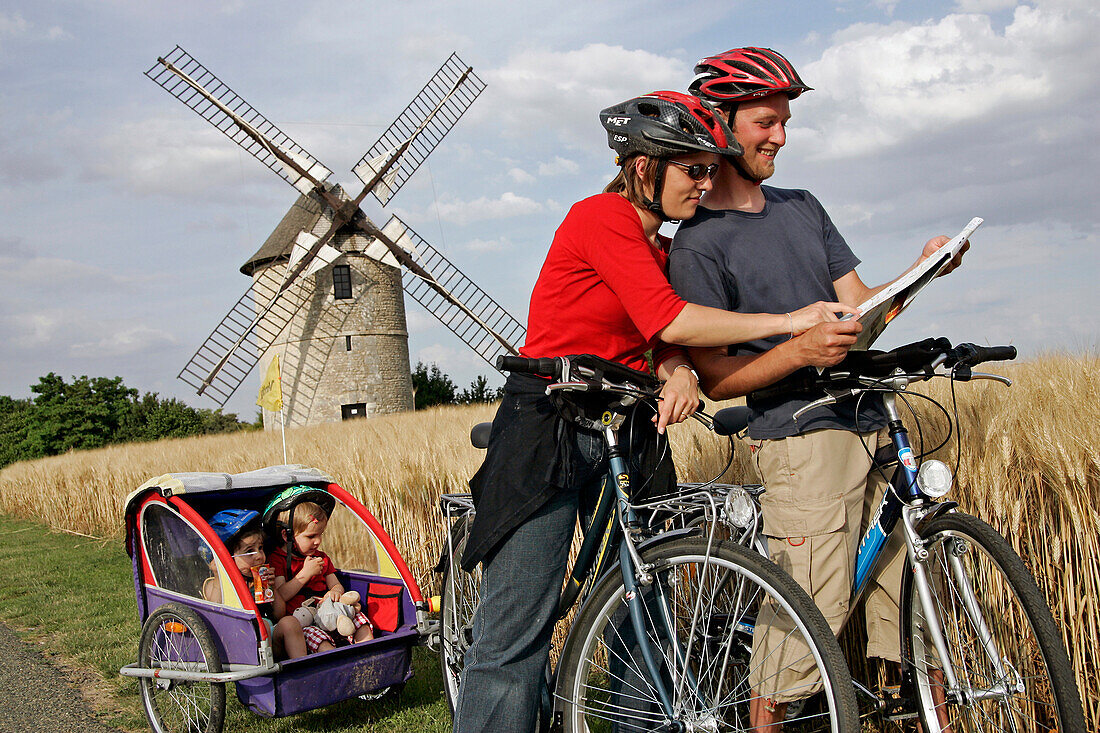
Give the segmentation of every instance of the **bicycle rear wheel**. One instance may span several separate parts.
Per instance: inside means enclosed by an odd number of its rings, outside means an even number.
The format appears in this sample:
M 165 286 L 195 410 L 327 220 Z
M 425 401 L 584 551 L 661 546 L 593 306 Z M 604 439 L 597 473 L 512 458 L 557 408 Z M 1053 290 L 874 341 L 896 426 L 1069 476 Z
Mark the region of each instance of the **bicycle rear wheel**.
M 455 522 L 451 536 L 454 559 L 448 558 L 442 579 L 440 613 L 440 663 L 445 693 L 452 715 L 455 709 L 465 655 L 471 644 L 474 613 L 480 600 L 480 588 L 481 572 L 480 565 L 471 573 L 465 572 L 458 564 L 465 548 L 470 522 L 468 518 L 461 518 Z
M 902 656 L 916 686 L 919 714 L 926 733 L 940 733 L 949 722 L 954 733 L 969 731 L 1073 731 L 1086 730 L 1080 697 L 1067 654 L 1047 605 L 1030 574 L 1006 540 L 986 523 L 970 515 L 953 513 L 936 517 L 919 529 L 930 555 L 927 564 L 934 613 L 942 630 L 960 690 L 944 690 L 942 666 L 927 631 L 927 610 L 922 607 L 912 572 L 905 574 L 902 586 Z
M 820 675 L 823 688 L 812 705 L 789 705 L 803 710 L 784 724 L 784 731 L 859 731 L 855 691 L 838 645 L 823 617 L 803 590 L 773 563 L 731 542 L 715 543 L 708 556 L 706 539 L 691 537 L 665 541 L 642 551 L 642 561 L 653 568 L 654 584 L 642 590 L 647 636 L 658 660 L 679 727 L 670 729 L 697 731 L 739 731 L 749 729 L 753 633 L 758 611 L 766 603 L 789 624 L 790 636 L 804 641 L 809 650 L 806 656 Z M 668 723 L 649 677 L 626 612 L 626 594 L 620 572 L 607 573 L 583 607 L 566 642 L 559 668 L 555 702 L 566 732 L 661 730 Z M 809 691 L 786 690 L 794 697 L 805 697 Z

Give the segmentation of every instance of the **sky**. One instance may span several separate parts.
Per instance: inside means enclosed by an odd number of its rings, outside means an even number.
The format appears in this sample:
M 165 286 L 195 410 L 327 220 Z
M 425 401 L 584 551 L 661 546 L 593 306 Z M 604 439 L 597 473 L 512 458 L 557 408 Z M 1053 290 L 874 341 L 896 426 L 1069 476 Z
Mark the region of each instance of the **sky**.
M 796 100 L 772 185 L 812 190 L 862 261 L 858 272 L 867 284 L 883 283 L 911 265 L 928 237 L 954 234 L 974 216 L 985 218 L 961 270 L 932 284 L 876 344 L 886 347 L 933 335 L 983 344 L 1014 343 L 1024 358 L 1053 350 L 1096 352 L 1100 330 L 1097 181 L 1100 98 L 1100 9 L 1093 0 L 1029 0 L 746 2 L 723 0 L 677 3 L 653 0 L 429 2 L 279 0 L 169 3 L 132 0 L 6 0 L 0 14 L 0 394 L 26 398 L 42 374 L 121 376 L 127 386 L 214 408 L 175 376 L 250 283 L 238 269 L 265 239 L 297 197 L 296 191 L 142 74 L 178 44 L 329 168 L 334 182 L 359 190 L 351 168 L 453 50 L 487 83 L 486 91 L 384 210 L 370 198 L 363 208 L 379 226 L 395 213 L 523 322 L 530 292 L 554 232 L 573 202 L 600 191 L 616 171 L 597 114 L 604 107 L 655 89 L 685 89 L 698 58 L 738 46 L 767 46 L 786 54 L 813 90 Z M 461 388 L 483 373 L 500 385 L 500 376 L 408 297 L 411 362 L 437 363 Z M 259 371 L 241 386 L 225 408 L 252 420 Z

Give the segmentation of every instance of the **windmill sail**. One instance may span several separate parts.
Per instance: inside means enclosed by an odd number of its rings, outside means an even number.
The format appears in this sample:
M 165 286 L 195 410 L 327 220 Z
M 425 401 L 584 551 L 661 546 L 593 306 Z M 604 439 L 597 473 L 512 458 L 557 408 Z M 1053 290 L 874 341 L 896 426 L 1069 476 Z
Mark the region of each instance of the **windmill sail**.
M 398 117 L 354 167 L 354 172 L 368 187 L 384 207 L 427 157 L 485 88 L 485 83 L 453 53 Z
M 332 172 L 286 135 L 183 49 L 178 46 L 145 72 L 146 76 L 184 103 L 302 193 L 308 193 L 330 176 Z
M 446 326 L 494 368 L 497 355 L 518 353 L 514 344 L 523 343 L 526 329 L 490 296 L 459 270 L 443 255 L 397 217 L 393 215 L 382 231 L 387 238 L 412 255 L 416 266 L 404 268 L 403 279 L 404 290 Z
M 276 277 L 273 271 L 267 271 L 246 291 L 194 354 L 178 375 L 179 379 L 223 405 L 247 376 L 265 352 L 308 300 L 310 288 L 303 287 L 304 278 L 280 291 L 281 279 Z M 266 310 L 265 317 L 259 320 L 256 314 Z

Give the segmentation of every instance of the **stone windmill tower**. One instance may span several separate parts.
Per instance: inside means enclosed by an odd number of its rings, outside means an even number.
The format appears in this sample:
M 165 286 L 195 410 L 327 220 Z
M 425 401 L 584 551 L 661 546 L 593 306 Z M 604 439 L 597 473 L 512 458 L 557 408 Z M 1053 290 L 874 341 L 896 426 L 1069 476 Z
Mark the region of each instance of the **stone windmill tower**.
M 301 195 L 261 247 L 241 268 L 253 282 L 185 366 L 178 377 L 223 405 L 258 363 L 266 366 L 277 353 L 282 364 L 283 401 L 288 425 L 303 425 L 412 409 L 412 394 L 403 293 L 404 290 L 492 365 L 499 354 L 514 353 L 525 332 L 522 325 L 395 215 L 379 229 L 359 206 L 370 192 L 384 207 L 483 90 L 485 85 L 453 54 L 353 169 L 365 186 L 355 199 L 326 180 L 332 173 L 178 46 L 145 73 L 299 190 Z M 265 426 L 273 423 L 265 410 Z

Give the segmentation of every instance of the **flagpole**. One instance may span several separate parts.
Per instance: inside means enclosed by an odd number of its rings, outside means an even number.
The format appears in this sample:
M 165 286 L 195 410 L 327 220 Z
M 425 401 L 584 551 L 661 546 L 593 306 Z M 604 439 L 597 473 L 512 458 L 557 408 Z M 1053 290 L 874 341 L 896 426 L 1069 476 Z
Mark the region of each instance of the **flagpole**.
M 285 436 L 285 422 L 283 410 L 281 407 L 279 411 L 280 417 L 280 422 L 282 441 L 282 445 L 284 461 L 284 465 L 288 465 Z

